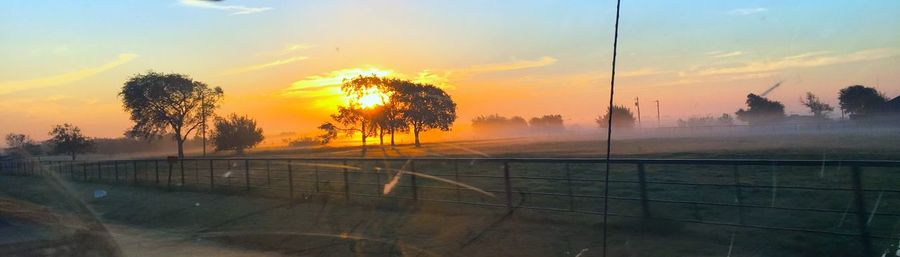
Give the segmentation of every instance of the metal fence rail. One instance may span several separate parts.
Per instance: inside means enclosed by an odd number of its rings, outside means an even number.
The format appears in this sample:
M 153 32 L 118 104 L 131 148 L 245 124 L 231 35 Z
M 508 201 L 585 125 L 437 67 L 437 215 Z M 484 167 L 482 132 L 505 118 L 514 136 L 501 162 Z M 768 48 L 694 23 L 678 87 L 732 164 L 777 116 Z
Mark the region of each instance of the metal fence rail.
M 602 215 L 603 159 L 545 158 L 427 158 L 410 159 L 378 158 L 191 158 L 175 160 L 155 159 L 94 161 L 0 161 L 2 175 L 52 176 L 73 181 L 109 183 L 218 192 L 249 192 L 258 195 L 294 198 L 309 195 L 325 195 L 347 199 L 359 198 L 390 198 L 504 208 Z M 609 216 L 758 229 L 801 232 L 857 237 L 862 248 L 871 251 L 873 239 L 896 239 L 895 221 L 900 214 L 900 161 L 776 160 L 727 160 L 613 159 L 610 177 Z

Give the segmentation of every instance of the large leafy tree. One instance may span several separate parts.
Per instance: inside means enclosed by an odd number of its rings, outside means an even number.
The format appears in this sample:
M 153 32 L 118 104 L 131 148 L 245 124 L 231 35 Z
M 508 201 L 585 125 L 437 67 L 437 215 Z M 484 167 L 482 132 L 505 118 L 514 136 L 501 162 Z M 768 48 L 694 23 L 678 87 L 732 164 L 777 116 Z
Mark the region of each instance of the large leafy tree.
M 71 156 L 72 160 L 75 160 L 77 154 L 94 151 L 94 141 L 91 139 L 83 135 L 80 129 L 76 126 L 69 124 L 63 124 L 61 125 L 56 125 L 48 134 L 52 137 L 48 140 L 51 145 L 53 154 L 65 154 Z
M 607 109 L 607 113 L 600 116 L 595 120 L 599 127 L 604 128 L 608 127 L 610 115 L 612 118 L 612 128 L 620 128 L 629 129 L 634 128 L 636 122 L 636 118 L 629 108 L 624 106 L 614 105 L 611 111 Z
M 834 110 L 834 108 L 828 104 L 821 101 L 822 100 L 811 92 L 807 92 L 804 98 L 801 99 L 801 104 L 809 108 L 814 117 L 818 118 L 827 119 L 828 114 Z
M 456 112 L 456 104 L 449 95 L 443 90 L 432 85 L 426 84 L 415 83 L 407 81 L 398 81 L 395 85 L 395 93 L 392 99 L 396 104 L 404 119 L 410 127 L 414 135 L 416 148 L 420 146 L 420 133 L 434 129 L 445 131 L 449 131 L 451 126 L 457 117 Z
M 851 118 L 857 118 L 879 113 L 887 101 L 886 97 L 874 88 L 859 85 L 855 85 L 844 88 L 839 91 L 839 104 L 841 109 L 845 112 L 849 114 Z
M 233 150 L 239 154 L 243 154 L 245 149 L 252 148 L 260 143 L 264 140 L 263 129 L 257 126 L 257 122 L 253 119 L 246 116 L 240 116 L 232 114 L 226 118 L 217 118 L 214 122 L 215 129 L 211 138 L 215 147 L 215 151 Z
M 785 118 L 784 105 L 779 102 L 770 100 L 766 98 L 750 93 L 747 97 L 746 103 L 748 107 L 747 109 L 740 109 L 735 113 L 738 119 L 750 123 L 751 125 L 756 124 L 762 124 L 780 122 Z
M 42 154 L 43 152 L 41 148 L 41 145 L 27 135 L 11 133 L 6 135 L 5 139 L 8 147 L 6 151 L 10 154 L 18 156 L 33 156 Z
M 149 139 L 157 138 L 167 133 L 172 133 L 177 144 L 179 157 L 184 158 L 184 143 L 195 130 L 204 125 L 208 117 L 212 116 L 224 94 L 222 89 L 218 87 L 212 88 L 204 83 L 196 81 L 185 75 L 158 73 L 152 71 L 145 74 L 138 74 L 126 81 L 119 95 L 123 100 L 124 109 L 130 113 L 130 118 L 135 124 L 125 134 L 130 137 Z

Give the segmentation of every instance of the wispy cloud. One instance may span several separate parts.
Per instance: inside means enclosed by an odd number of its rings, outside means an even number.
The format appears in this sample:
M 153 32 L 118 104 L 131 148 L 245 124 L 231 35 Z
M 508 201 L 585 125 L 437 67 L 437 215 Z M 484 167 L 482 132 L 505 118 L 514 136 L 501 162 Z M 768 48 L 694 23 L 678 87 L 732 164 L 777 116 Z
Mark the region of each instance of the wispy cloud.
M 306 44 L 300 43 L 302 44 L 293 44 L 289 45 L 280 51 L 281 54 L 287 54 L 292 53 L 297 51 L 309 49 L 315 47 L 315 45 L 310 44 Z
M 645 68 L 641 69 L 624 71 L 620 73 L 617 73 L 617 77 L 625 78 L 629 78 L 649 76 L 659 75 L 664 74 L 671 73 L 670 71 L 656 70 L 658 69 L 648 68 Z
M 238 5 L 229 5 L 221 4 L 217 2 L 201 0 L 182 0 L 179 2 L 183 5 L 191 7 L 202 8 L 225 11 L 230 12 L 231 15 L 251 14 L 256 13 L 267 11 L 273 9 L 269 7 L 250 7 Z
M 221 76 L 235 75 L 244 73 L 256 71 L 278 66 L 289 64 L 294 62 L 308 59 L 310 57 L 302 56 L 290 57 L 292 58 L 281 59 L 266 63 L 254 65 L 233 69 L 222 73 Z
M 139 56 L 131 53 L 123 53 L 118 56 L 117 60 L 95 67 L 75 71 L 52 76 L 27 80 L 17 81 L 0 82 L 0 95 L 4 95 L 20 91 L 37 89 L 51 87 L 65 84 L 84 79 L 109 70 L 129 62 Z
M 755 8 L 749 8 L 735 9 L 728 12 L 728 13 L 732 15 L 747 16 L 766 12 L 769 10 L 766 8 L 759 7 Z
M 557 59 L 549 56 L 544 56 L 540 58 L 532 60 L 519 60 L 508 62 L 486 64 L 474 65 L 463 69 L 452 71 L 455 73 L 462 75 L 470 75 L 483 73 L 487 73 L 508 71 L 541 67 L 551 65 L 557 62 Z
M 807 68 L 854 62 L 876 60 L 900 55 L 899 49 L 889 48 L 879 48 L 875 49 L 868 49 L 845 54 L 834 54 L 830 55 L 825 52 L 813 52 L 789 56 L 773 60 L 762 60 L 724 66 L 711 67 L 701 68 L 694 72 L 689 72 L 684 74 L 701 76 L 724 75 L 763 73 L 798 68 Z
M 741 56 L 746 54 L 746 53 L 742 51 L 723 52 L 717 51 L 719 52 L 714 52 L 708 53 L 709 56 L 715 58 L 725 58 Z

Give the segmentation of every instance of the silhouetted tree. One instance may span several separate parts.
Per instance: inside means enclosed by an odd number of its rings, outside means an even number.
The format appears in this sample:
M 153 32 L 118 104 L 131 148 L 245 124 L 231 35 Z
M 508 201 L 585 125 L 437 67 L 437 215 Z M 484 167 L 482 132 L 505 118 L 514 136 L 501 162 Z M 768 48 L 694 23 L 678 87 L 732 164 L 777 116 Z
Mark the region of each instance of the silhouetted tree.
M 740 109 L 735 113 L 738 119 L 753 124 L 761 124 L 779 122 L 783 120 L 785 116 L 784 107 L 780 102 L 772 101 L 760 96 L 751 93 L 747 97 L 746 103 L 749 109 Z
M 70 124 L 64 124 L 60 125 L 56 125 L 49 133 L 51 137 L 48 141 L 52 147 L 52 154 L 66 154 L 71 156 L 72 160 L 75 160 L 77 154 L 90 152 L 94 151 L 94 144 L 93 140 L 84 136 L 81 132 L 80 128 Z
M 612 128 L 624 128 L 629 129 L 635 127 L 636 118 L 629 108 L 624 106 L 614 105 L 612 108 L 612 115 L 610 115 L 610 111 L 608 109 L 606 114 L 602 115 L 595 120 L 599 127 L 603 128 L 607 128 L 609 121 L 609 117 L 612 116 Z
M 239 116 L 235 114 L 231 114 L 228 118 L 217 118 L 214 122 L 214 126 L 215 130 L 211 138 L 216 151 L 233 150 L 239 154 L 243 154 L 245 149 L 252 148 L 264 140 L 263 130 L 257 126 L 257 122 L 246 116 Z
M 193 80 L 186 75 L 157 73 L 152 71 L 145 74 L 138 74 L 126 81 L 119 95 L 123 100 L 124 109 L 130 113 L 130 119 L 135 122 L 134 126 L 126 132 L 126 136 L 138 138 L 151 139 L 159 137 L 170 131 L 174 134 L 174 138 L 177 144 L 179 158 L 184 158 L 184 143 L 192 132 L 204 123 L 207 117 L 212 115 L 223 95 L 222 89 L 218 87 L 212 88 L 201 82 Z
M 370 110 L 360 108 L 357 104 L 351 103 L 348 107 L 338 106 L 338 114 L 332 114 L 331 118 L 341 126 L 336 125 L 330 122 L 326 122 L 319 126 L 319 129 L 323 130 L 324 134 L 320 136 L 324 144 L 336 138 L 340 132 L 345 132 L 349 138 L 358 132 L 361 134 L 362 152 L 366 153 L 366 146 L 367 138 L 375 135 L 376 130 L 373 121 Z
M 859 118 L 879 113 L 887 101 L 886 97 L 875 89 L 859 85 L 855 85 L 839 90 L 839 104 L 841 109 L 845 112 L 849 114 L 851 118 Z
M 544 115 L 540 117 L 534 117 L 529 120 L 529 124 L 531 128 L 540 131 L 550 132 L 554 132 L 563 131 L 565 128 L 563 119 L 561 115 Z
M 450 127 L 457 117 L 456 114 L 456 105 L 448 94 L 443 90 L 432 85 L 415 83 L 404 81 L 395 84 L 395 97 L 391 100 L 396 101 L 398 110 L 402 112 L 404 120 L 410 125 L 415 138 L 415 143 L 416 147 L 420 147 L 420 133 L 426 131 L 433 129 L 438 129 L 444 131 L 449 131 Z
M 7 154 L 12 155 L 18 157 L 23 157 L 41 155 L 43 152 L 40 144 L 35 141 L 28 136 L 24 134 L 19 134 L 11 133 L 6 135 L 6 142 L 8 147 L 6 150 Z
M 809 108 L 814 117 L 819 118 L 827 119 L 828 114 L 834 110 L 834 108 L 828 104 L 823 102 L 816 96 L 812 92 L 807 92 L 804 98 L 800 100 L 801 103 L 808 108 Z

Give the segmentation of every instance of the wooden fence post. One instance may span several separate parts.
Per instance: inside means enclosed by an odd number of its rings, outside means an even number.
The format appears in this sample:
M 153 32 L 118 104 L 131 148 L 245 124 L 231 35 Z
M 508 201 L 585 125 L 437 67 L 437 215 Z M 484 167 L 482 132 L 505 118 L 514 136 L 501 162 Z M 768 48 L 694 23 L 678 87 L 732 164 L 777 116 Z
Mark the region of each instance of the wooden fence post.
M 210 181 L 209 179 L 210 185 L 210 191 L 214 191 L 215 186 L 214 177 L 215 179 L 214 170 L 214 164 L 212 159 L 210 159 L 209 162 L 209 173 Z
M 184 159 L 179 157 L 178 162 L 179 160 L 180 176 L 181 180 L 179 181 L 181 182 L 180 185 L 181 187 L 185 186 L 185 180 L 184 163 Z
M 288 160 L 287 162 L 288 174 L 289 194 L 290 199 L 293 199 L 294 197 L 293 174 L 292 176 L 292 160 Z
M 646 179 L 645 164 L 640 161 L 637 165 L 639 181 L 640 193 L 641 201 L 642 213 L 644 217 L 650 217 L 650 211 L 647 192 L 647 184 Z
M 416 176 L 411 174 L 410 176 L 411 180 L 411 190 L 412 196 L 414 200 L 418 200 L 418 194 Z M 415 161 L 410 160 L 410 170 L 415 173 Z
M 344 188 L 345 196 L 346 200 L 350 200 L 350 189 L 349 182 L 347 165 L 347 161 L 343 159 L 343 172 Z
M 574 200 L 574 195 L 572 182 L 571 178 L 570 163 L 565 163 L 565 171 L 566 179 L 568 190 L 569 205 L 569 209 L 570 211 L 574 211 L 574 205 L 575 207 Z
M 508 162 L 504 162 L 503 168 L 504 176 L 505 187 L 506 199 L 506 203 L 509 210 L 513 210 L 512 197 L 512 190 L 509 171 L 509 164 Z
M 745 224 L 745 221 L 743 213 L 743 202 L 742 191 L 740 181 L 739 170 L 738 165 L 733 165 L 733 175 L 734 179 L 735 191 L 736 202 L 738 206 L 738 212 L 739 224 Z
M 315 183 L 315 192 L 318 193 L 320 192 L 319 178 L 318 163 L 314 163 L 314 167 Z
M 857 218 L 860 240 L 863 250 L 863 256 L 875 256 L 872 247 L 866 219 L 867 215 L 864 200 L 864 193 L 862 187 L 861 168 L 858 166 L 852 166 L 852 180 L 857 212 Z
M 133 174 L 133 181 L 134 185 L 137 185 L 138 183 L 138 173 L 137 164 L 137 160 L 133 160 L 132 162 Z
M 159 162 L 158 160 L 154 160 L 155 172 L 155 182 L 157 186 L 160 184 L 159 167 Z
M 249 164 L 249 160 L 247 159 L 244 160 L 245 172 L 245 179 L 246 191 L 250 191 L 250 176 L 249 171 L 250 173 Z

